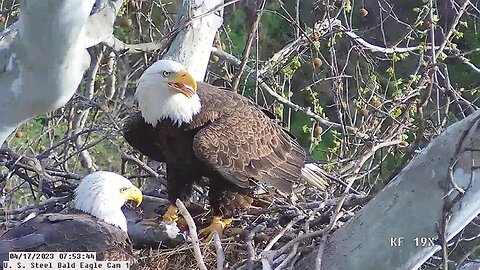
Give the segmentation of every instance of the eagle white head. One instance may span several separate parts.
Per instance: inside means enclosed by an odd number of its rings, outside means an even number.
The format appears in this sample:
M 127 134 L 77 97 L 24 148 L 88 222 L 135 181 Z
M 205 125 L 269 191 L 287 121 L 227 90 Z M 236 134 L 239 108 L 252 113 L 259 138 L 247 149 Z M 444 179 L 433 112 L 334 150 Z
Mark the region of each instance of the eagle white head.
M 139 206 L 142 201 L 142 192 L 124 177 L 115 173 L 103 171 L 98 171 L 88 175 L 83 178 L 75 191 L 74 202 L 74 208 L 94 216 L 110 224 L 120 227 L 123 231 L 127 232 L 127 222 L 121 208 L 126 201 L 135 201 Z
M 196 92 L 197 86 L 194 78 L 189 74 L 184 66 L 177 62 L 172 60 L 159 60 L 147 69 L 140 78 L 136 91 L 135 96 L 138 101 L 142 115 L 146 122 L 155 126 L 157 122 L 168 118 L 175 124 L 179 126 L 184 123 L 189 123 L 194 115 L 200 112 L 201 106 L 199 97 Z

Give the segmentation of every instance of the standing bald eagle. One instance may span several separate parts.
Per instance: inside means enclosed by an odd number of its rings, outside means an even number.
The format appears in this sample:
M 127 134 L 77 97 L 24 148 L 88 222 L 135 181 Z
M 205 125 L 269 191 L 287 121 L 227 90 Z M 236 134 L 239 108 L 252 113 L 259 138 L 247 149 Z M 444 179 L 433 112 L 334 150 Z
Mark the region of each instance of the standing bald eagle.
M 131 200 L 136 202 L 138 207 L 142 200 L 142 192 L 127 179 L 115 173 L 99 171 L 84 177 L 75 191 L 74 208 L 66 213 L 41 214 L 5 232 L 0 238 L 0 258 L 4 261 L 8 256 L 8 252 L 26 251 L 31 252 L 79 252 L 97 252 L 97 260 L 130 261 L 133 265 L 136 261 L 132 251 L 132 245 L 127 234 L 127 222 L 121 208 L 126 201 Z
M 163 221 L 176 221 L 178 217 L 175 202 L 177 198 L 186 201 L 190 195 L 193 183 L 200 181 L 203 176 L 209 179 L 209 199 L 213 212 L 213 222 L 202 232 L 210 234 L 214 230 L 221 233 L 240 202 L 245 202 L 243 195 L 250 195 L 255 182 L 262 182 L 275 187 L 284 192 L 291 192 L 293 184 L 302 179 L 324 186 L 326 184 L 314 171 L 316 167 L 312 164 L 305 166 L 306 153 L 303 148 L 253 102 L 235 92 L 223 90 L 211 85 L 195 81 L 182 65 L 177 62 L 168 60 L 160 60 L 147 69 L 141 77 L 135 95 L 141 112 L 133 116 L 130 122 L 125 126 L 124 137 L 128 143 L 145 155 L 157 161 L 166 162 L 167 169 L 168 197 L 171 204 L 163 217 Z

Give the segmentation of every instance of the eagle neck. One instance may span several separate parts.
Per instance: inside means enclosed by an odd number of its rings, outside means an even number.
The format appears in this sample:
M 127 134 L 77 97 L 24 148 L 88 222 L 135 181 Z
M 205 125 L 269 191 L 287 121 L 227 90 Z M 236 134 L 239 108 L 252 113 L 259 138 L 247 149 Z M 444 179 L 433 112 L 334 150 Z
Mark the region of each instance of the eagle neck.
M 199 113 L 201 109 L 200 97 L 196 94 L 191 97 L 188 97 L 181 93 L 176 92 L 166 87 L 159 89 L 159 83 L 154 80 L 142 80 L 138 86 L 135 95 L 138 102 L 139 108 L 146 123 L 156 126 L 157 123 L 169 118 L 173 124 L 179 127 L 185 123 L 190 123 L 195 115 Z
M 93 214 L 96 217 L 110 224 L 118 227 L 124 231 L 124 232 L 128 232 L 127 225 L 127 221 L 122 211 L 120 210 L 118 211 L 112 211 L 108 213 L 106 213 L 101 216 L 97 216 Z
M 102 196 L 98 190 L 92 190 L 84 192 L 77 192 L 75 200 L 74 208 L 83 212 L 91 215 L 110 224 L 118 227 L 127 233 L 127 223 L 126 218 L 121 209 L 124 203 L 123 201 L 119 200 L 112 200 L 105 196 Z

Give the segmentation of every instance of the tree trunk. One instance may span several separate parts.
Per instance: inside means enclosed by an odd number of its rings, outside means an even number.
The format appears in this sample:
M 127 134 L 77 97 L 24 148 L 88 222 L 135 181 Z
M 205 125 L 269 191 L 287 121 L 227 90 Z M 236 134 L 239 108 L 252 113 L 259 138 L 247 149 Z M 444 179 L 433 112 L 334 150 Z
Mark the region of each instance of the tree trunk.
M 196 80 L 201 81 L 204 79 L 210 57 L 212 45 L 216 33 L 223 23 L 223 0 L 211 0 L 195 1 L 183 0 L 182 8 L 177 14 L 177 28 L 182 29 L 176 36 L 167 52 L 163 58 L 178 61 L 188 68 L 189 72 L 193 75 Z
M 123 1 L 119 0 L 109 2 L 96 13 L 89 18 L 95 0 L 23 0 L 20 4 L 20 12 L 19 21 L 3 32 L 0 41 L 0 64 L 2 72 L 0 78 L 0 146 L 14 129 L 23 122 L 34 116 L 51 111 L 65 105 L 75 92 L 90 61 L 86 48 L 97 44 L 112 34 L 113 28 L 113 23 Z
M 453 182 L 466 192 L 451 208 L 452 215 L 448 222 L 445 238 L 449 241 L 480 213 L 480 148 L 480 110 L 465 119 L 454 124 L 433 141 L 415 158 L 379 193 L 346 224 L 333 233 L 327 241 L 322 258 L 321 269 L 335 270 L 344 269 L 416 269 L 442 247 L 437 240 L 441 229 L 445 203 L 450 202 L 459 193 L 451 188 L 449 168 L 452 168 Z M 297 263 L 298 269 L 315 269 L 316 250 Z M 446 197 L 446 183 L 451 193 Z

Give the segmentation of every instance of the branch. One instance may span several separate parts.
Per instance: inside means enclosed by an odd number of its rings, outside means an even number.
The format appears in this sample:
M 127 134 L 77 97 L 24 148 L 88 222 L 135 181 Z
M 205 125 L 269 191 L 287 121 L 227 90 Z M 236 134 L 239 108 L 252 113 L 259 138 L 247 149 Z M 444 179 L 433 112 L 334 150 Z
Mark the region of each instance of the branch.
M 151 42 L 134 44 L 127 44 L 113 36 L 111 36 L 103 42 L 104 44 L 119 53 L 126 53 L 128 54 L 145 52 L 150 53 L 155 51 L 164 49 L 167 44 L 164 40 Z
M 238 92 L 238 86 L 242 75 L 244 71 L 250 54 L 250 50 L 254 39 L 254 37 L 258 36 L 258 28 L 260 20 L 262 16 L 266 1 L 263 0 L 255 5 L 257 5 L 254 16 L 253 21 L 250 28 L 249 34 L 242 56 L 242 61 L 238 72 L 232 84 L 232 90 Z
M 123 3 L 123 0 L 100 0 L 107 2 L 105 6 L 100 7 L 100 9 L 95 13 L 90 16 L 86 25 L 85 32 L 86 39 L 85 40 L 85 47 L 87 48 L 96 45 L 113 36 L 113 26 L 117 15 Z
M 198 266 L 201 270 L 207 270 L 206 266 L 203 260 L 203 256 L 200 249 L 198 236 L 197 233 L 197 229 L 194 221 L 185 206 L 181 201 L 182 200 L 177 199 L 176 202 L 176 206 L 177 206 L 180 213 L 184 218 L 189 227 L 189 231 L 194 251 L 195 256 Z
M 356 42 L 360 44 L 365 49 L 374 52 L 378 52 L 386 54 L 389 54 L 400 53 L 418 51 L 428 49 L 431 47 L 427 46 L 427 47 L 420 45 L 408 47 L 382 47 L 374 45 L 368 42 L 353 32 L 352 31 L 344 30 L 345 34 Z
M 449 127 L 415 158 L 380 192 L 351 219 L 343 226 L 333 233 L 326 244 L 322 258 L 322 269 L 416 269 L 441 248 L 434 240 L 435 245 L 415 245 L 415 238 L 437 238 L 437 224 L 441 224 L 445 202 L 453 202 L 452 213 L 446 232 L 446 241 L 450 240 L 480 213 L 480 182 L 479 169 L 471 165 L 480 163 L 480 155 L 478 151 L 465 151 L 474 148 L 480 144 L 480 111 L 477 112 Z M 455 190 L 446 195 L 444 186 L 449 184 L 449 166 L 461 151 L 467 152 L 459 157 L 453 172 L 455 183 L 466 191 L 459 199 L 453 200 L 460 194 Z M 317 254 L 315 250 L 299 262 L 296 267 L 300 269 L 313 269 Z M 403 237 L 402 245 L 391 245 L 398 237 Z
M 468 5 L 470 5 L 470 0 L 466 0 L 463 4 L 459 11 L 458 11 L 453 23 L 452 24 L 449 31 L 441 44 L 435 57 L 438 58 L 438 57 L 443 51 L 446 47 L 452 36 L 463 15 L 466 10 Z M 433 27 L 434 23 L 431 23 L 432 27 Z M 434 42 L 433 38 L 432 40 L 432 44 Z M 433 8 L 434 7 L 430 8 L 433 9 Z
M 224 252 L 221 244 L 221 240 L 217 232 L 215 231 L 213 235 L 213 242 L 215 246 L 216 250 L 217 258 L 217 270 L 223 270 L 223 269 L 225 258 Z
M 68 196 L 56 197 L 51 197 L 40 203 L 31 205 L 26 205 L 17 209 L 14 209 L 6 211 L 7 212 L 0 211 L 0 215 L 13 215 L 22 214 L 29 210 L 34 209 L 38 209 L 45 206 L 52 204 L 61 203 L 65 203 L 71 200 L 71 196 L 66 195 Z
M 1 58 L 0 65 L 3 69 L 0 78 L 0 139 L 0 146 L 6 138 L 18 125 L 34 116 L 51 111 L 64 105 L 72 96 L 76 90 L 90 61 L 86 48 L 94 45 L 111 33 L 114 18 L 122 1 L 112 1 L 89 19 L 95 0 L 46 0 L 42 1 L 24 0 L 21 4 L 20 13 L 18 22 L 2 33 L 0 54 Z M 105 16 L 104 12 L 109 12 L 110 20 L 105 21 Z M 101 23 L 97 23 L 99 18 L 103 18 Z
M 215 35 L 217 31 L 223 23 L 223 0 L 211 0 L 207 1 L 182 1 L 182 6 L 177 14 L 177 27 L 188 25 L 180 30 L 172 42 L 169 49 L 166 53 L 163 58 L 176 60 L 188 68 L 190 72 L 197 81 L 202 81 L 205 75 L 210 56 L 211 48 Z
M 280 95 L 259 77 L 250 67 L 246 66 L 245 69 L 251 78 L 259 81 L 259 85 L 278 101 L 297 111 L 301 111 L 311 118 L 315 119 L 318 123 L 327 128 L 331 128 L 336 130 L 343 131 L 343 127 L 341 124 L 329 121 L 316 114 L 312 112 L 310 108 L 305 108 L 292 102 L 285 98 Z M 212 46 L 212 53 L 227 62 L 237 67 L 239 67 L 241 63 L 239 59 L 232 55 L 216 48 Z M 367 138 L 370 137 L 366 134 L 359 132 L 357 128 L 348 126 L 344 129 L 362 138 Z

